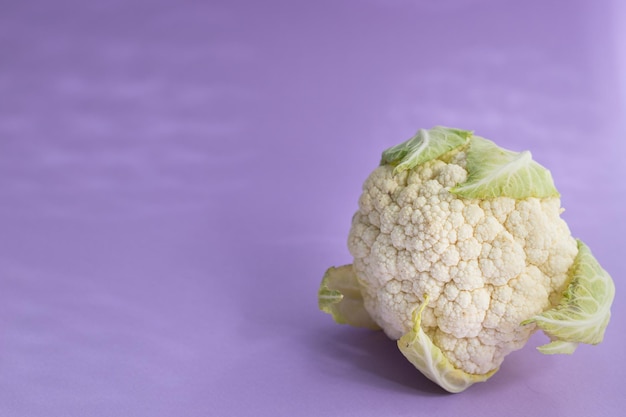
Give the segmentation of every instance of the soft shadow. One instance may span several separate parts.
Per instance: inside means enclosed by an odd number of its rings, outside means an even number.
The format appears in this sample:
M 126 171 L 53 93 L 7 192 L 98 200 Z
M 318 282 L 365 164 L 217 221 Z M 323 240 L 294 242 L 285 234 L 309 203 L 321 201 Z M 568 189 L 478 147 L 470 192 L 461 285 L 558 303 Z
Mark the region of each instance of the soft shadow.
M 325 358 L 319 362 L 329 369 L 323 369 L 329 374 L 336 374 L 338 378 L 344 378 L 354 380 L 362 383 L 376 385 L 381 388 L 395 390 L 401 387 L 408 393 L 415 395 L 416 391 L 427 396 L 444 396 L 449 394 L 427 378 L 411 365 L 398 349 L 396 342 L 388 338 L 383 332 L 351 328 L 344 325 L 335 329 L 316 334 L 314 339 L 317 352 Z M 363 372 L 369 374 L 372 378 L 363 379 Z
M 302 240 L 293 242 L 258 245 L 253 244 L 242 253 L 255 253 L 254 262 L 242 263 L 240 259 L 233 259 L 231 265 L 235 265 L 238 270 L 229 282 L 233 293 L 238 294 L 240 314 L 245 318 L 245 338 L 268 338 L 270 334 L 301 335 L 298 339 L 307 355 L 325 375 L 334 375 L 339 380 L 348 380 L 397 392 L 402 390 L 412 395 L 417 392 L 428 396 L 447 395 L 445 391 L 422 375 L 400 352 L 395 341 L 391 340 L 381 331 L 374 331 L 335 324 L 329 316 L 319 311 L 317 303 L 317 293 L 323 272 L 330 257 L 318 242 Z

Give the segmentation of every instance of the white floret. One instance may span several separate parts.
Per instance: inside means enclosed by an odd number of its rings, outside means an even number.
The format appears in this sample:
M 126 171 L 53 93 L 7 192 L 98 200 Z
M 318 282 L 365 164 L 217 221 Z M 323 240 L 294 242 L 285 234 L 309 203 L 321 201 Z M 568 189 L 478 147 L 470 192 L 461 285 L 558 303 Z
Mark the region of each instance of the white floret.
M 507 353 L 524 345 L 533 330 L 531 326 L 519 326 L 522 321 L 541 312 L 558 301 L 567 279 L 567 272 L 577 252 L 577 246 L 560 214 L 560 202 L 558 198 L 516 200 L 503 197 L 482 201 L 459 198 L 450 193 L 450 189 L 467 178 L 465 152 L 448 156 L 447 162 L 435 160 L 396 175 L 391 166 L 379 166 L 366 181 L 359 202 L 359 210 L 354 216 L 348 244 L 354 259 L 354 268 L 363 286 L 365 306 L 372 317 L 391 338 L 398 339 L 412 327 L 411 312 L 428 294 L 431 301 L 423 313 L 422 326 L 433 341 L 456 367 L 470 373 L 482 374 L 497 368 Z

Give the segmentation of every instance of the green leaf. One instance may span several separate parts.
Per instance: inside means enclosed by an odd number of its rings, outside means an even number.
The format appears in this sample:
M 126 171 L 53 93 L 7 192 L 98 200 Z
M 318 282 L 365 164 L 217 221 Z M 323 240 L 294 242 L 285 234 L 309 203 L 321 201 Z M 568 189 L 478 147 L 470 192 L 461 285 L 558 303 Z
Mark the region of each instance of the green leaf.
M 413 328 L 398 340 L 398 346 L 403 355 L 419 370 L 428 378 L 439 385 L 444 389 L 452 393 L 457 393 L 463 391 L 475 383 L 482 382 L 486 380 L 496 373 L 498 369 L 482 375 L 471 374 L 454 367 L 443 353 L 440 348 L 435 345 L 430 338 L 421 327 L 421 316 L 424 309 L 427 305 L 429 301 L 429 296 L 424 296 L 424 302 L 413 311 Z
M 381 329 L 373 320 L 365 309 L 362 294 L 361 296 L 360 285 L 351 264 L 336 268 L 332 267 L 327 270 L 323 278 L 318 294 L 318 303 L 320 310 L 330 314 L 337 323 L 369 328 L 375 330 Z
M 523 199 L 529 197 L 542 198 L 560 196 L 554 185 L 550 171 L 533 160 L 530 151 L 514 152 L 501 148 L 491 141 L 483 138 L 474 136 L 471 140 L 467 153 L 467 165 L 468 177 L 467 181 L 451 189 L 452 193 L 464 198 L 485 199 L 500 197 L 508 197 L 516 199 Z
M 539 348 L 542 353 L 572 353 L 578 343 L 597 344 L 601 342 L 610 319 L 610 310 L 615 293 L 615 286 L 610 276 L 599 264 L 587 246 L 579 240 L 578 245 L 578 253 L 569 272 L 570 282 L 560 302 L 557 306 L 523 322 L 522 325 L 534 323 L 548 335 L 552 342 Z
M 410 139 L 400 144 L 385 150 L 382 155 L 381 165 L 390 165 L 395 166 L 394 173 L 396 173 L 407 170 L 441 156 L 450 151 L 466 144 L 471 136 L 473 132 L 457 129 L 438 126 L 429 130 L 421 129 Z
M 579 343 L 573 342 L 569 342 L 556 340 L 544 345 L 537 348 L 541 353 L 546 354 L 572 354 L 577 348 Z

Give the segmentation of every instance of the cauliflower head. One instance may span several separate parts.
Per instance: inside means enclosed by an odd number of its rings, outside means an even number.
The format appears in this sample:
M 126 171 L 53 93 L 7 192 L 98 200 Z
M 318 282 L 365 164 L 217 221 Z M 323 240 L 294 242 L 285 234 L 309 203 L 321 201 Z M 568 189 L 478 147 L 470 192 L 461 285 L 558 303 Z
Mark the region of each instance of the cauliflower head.
M 380 329 L 397 342 L 403 354 L 424 374 L 450 392 L 459 392 L 476 382 L 486 380 L 497 371 L 507 354 L 522 347 L 537 328 L 543 329 L 553 341 L 540 349 L 545 353 L 572 353 L 578 343 L 600 343 L 609 319 L 614 290 L 612 279 L 597 263 L 586 246 L 572 237 L 568 226 L 560 216 L 563 210 L 549 171 L 534 161 L 529 152 L 517 153 L 500 148 L 492 142 L 462 130 L 437 127 L 430 130 L 420 130 L 413 138 L 384 152 L 381 163 L 365 181 L 348 239 L 348 247 L 354 259 L 353 264 L 328 270 L 319 292 L 320 308 L 332 314 L 337 322 Z

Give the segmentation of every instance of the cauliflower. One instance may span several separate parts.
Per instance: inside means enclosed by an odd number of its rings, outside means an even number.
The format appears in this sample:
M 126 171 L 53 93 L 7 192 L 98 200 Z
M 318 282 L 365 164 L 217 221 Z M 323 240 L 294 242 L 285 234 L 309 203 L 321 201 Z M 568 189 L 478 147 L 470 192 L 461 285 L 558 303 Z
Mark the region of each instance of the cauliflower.
M 429 378 L 450 392 L 461 392 L 473 383 L 486 380 L 498 370 L 506 355 L 522 347 L 537 328 L 542 329 L 552 341 L 539 349 L 544 353 L 572 353 L 579 343 L 597 344 L 602 340 L 610 315 L 614 286 L 609 274 L 602 269 L 586 246 L 572 237 L 568 226 L 561 218 L 560 199 L 549 171 L 534 161 L 529 152 L 518 153 L 502 149 L 492 142 L 464 130 L 436 127 L 429 130 L 420 130 L 413 138 L 384 152 L 381 163 L 365 181 L 348 239 L 348 247 L 354 259 L 353 264 L 327 270 L 319 292 L 319 306 L 338 322 L 382 330 L 393 339 L 410 362 Z

